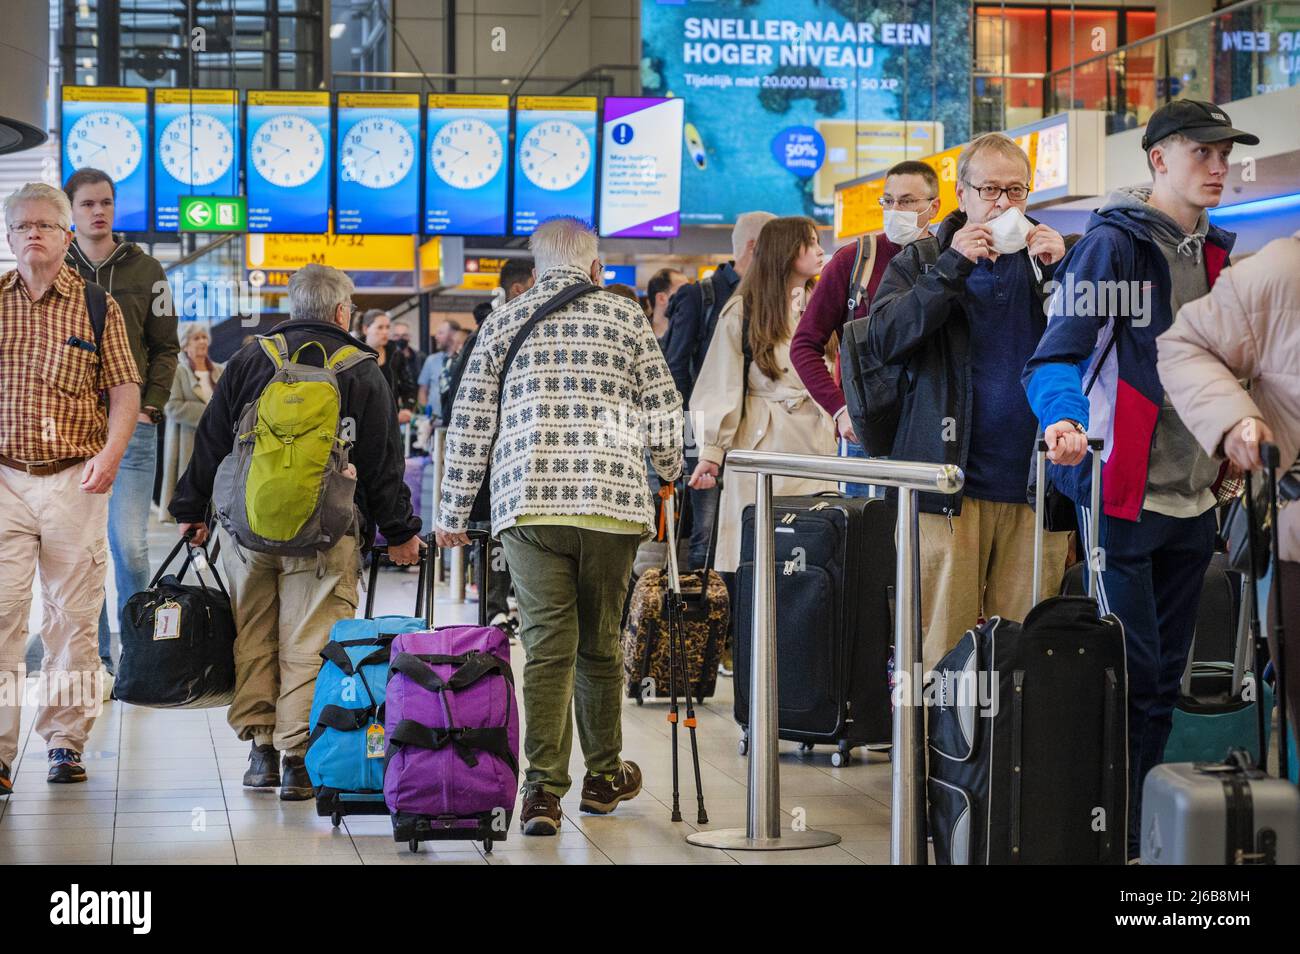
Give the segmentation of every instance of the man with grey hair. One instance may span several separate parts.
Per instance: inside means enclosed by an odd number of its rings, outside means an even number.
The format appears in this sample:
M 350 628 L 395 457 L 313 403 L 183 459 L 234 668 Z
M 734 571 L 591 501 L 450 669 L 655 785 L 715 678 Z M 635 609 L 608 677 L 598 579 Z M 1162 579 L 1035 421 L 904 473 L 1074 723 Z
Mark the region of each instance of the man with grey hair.
M 466 528 L 481 488 L 487 483 L 493 536 L 501 537 L 516 588 L 526 660 L 523 675 L 526 775 L 520 820 L 525 835 L 556 835 L 562 819 L 560 801 L 571 785 L 569 766 L 574 712 L 587 769 L 579 808 L 605 814 L 641 791 L 640 768 L 621 759 L 622 655 L 620 645 L 621 612 L 638 542 L 652 527 L 654 516 L 644 461 L 646 446 L 659 477 L 668 483 L 680 476 L 682 456 L 682 404 L 650 327 L 637 303 L 601 290 L 596 234 L 578 219 L 560 218 L 541 224 L 530 240 L 538 280 L 534 286 L 485 319 L 450 416 L 438 541 L 443 546 L 467 544 Z
M 777 216 L 765 211 L 751 211 L 739 215 L 732 231 L 733 260 L 720 264 L 711 274 L 697 283 L 684 285 L 676 291 L 668 305 L 668 330 L 663 340 L 664 355 L 684 404 L 688 407 L 696 379 L 704 362 L 720 312 L 751 265 L 758 236 L 765 224 Z M 706 559 L 710 529 L 716 517 L 721 486 L 689 491 L 692 524 L 689 561 L 691 570 L 703 568 Z M 687 440 L 688 472 L 697 460 L 698 449 L 693 440 Z
M 80 762 L 100 698 L 97 622 L 104 598 L 107 542 L 108 495 L 134 429 L 140 401 L 140 377 L 132 356 L 120 307 L 100 286 L 89 284 L 63 260 L 71 240 L 71 207 L 63 191 L 42 183 L 29 183 L 4 200 L 4 217 L 17 268 L 0 276 L 0 789 L 0 796 L 12 791 L 11 770 L 17 755 L 22 700 L 26 693 L 24 655 L 34 572 L 39 568 L 44 606 L 41 704 L 34 729 L 46 741 L 50 782 L 83 782 L 87 775 Z M 99 398 L 103 391 L 109 396 L 107 412 Z
M 392 395 L 376 360 L 364 360 L 337 371 L 343 432 L 353 434 L 349 458 L 356 471 L 356 504 L 362 519 L 359 538 L 341 540 L 317 558 L 286 557 L 238 548 L 223 528 L 221 553 L 237 629 L 235 648 L 236 686 L 228 720 L 240 738 L 253 744 L 243 785 L 254 788 L 279 787 L 281 800 L 300 800 L 312 797 L 312 787 L 304 764 L 311 702 L 322 650 L 334 623 L 356 614 L 361 550 L 370 546 L 376 526 L 387 538 L 389 559 L 405 566 L 419 561 L 421 519 L 412 513 L 410 493 L 404 482 L 404 450 Z M 198 425 L 192 459 L 169 506 L 182 535 L 193 530 L 197 543 L 206 539 L 208 513 L 218 466 L 232 450 L 242 408 L 257 400 L 277 369 L 258 340 L 241 349 L 229 362 Z M 288 285 L 291 318 L 274 327 L 298 362 L 316 364 L 352 345 L 373 359 L 375 352 L 349 335 L 353 282 L 343 271 L 312 263 L 295 272 Z

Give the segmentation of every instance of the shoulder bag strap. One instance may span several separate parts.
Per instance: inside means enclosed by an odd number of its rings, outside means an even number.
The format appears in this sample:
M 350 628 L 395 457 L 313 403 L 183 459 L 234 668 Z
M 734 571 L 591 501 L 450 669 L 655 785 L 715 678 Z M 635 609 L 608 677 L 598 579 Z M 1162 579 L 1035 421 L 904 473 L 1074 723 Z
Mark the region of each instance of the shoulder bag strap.
M 103 287 L 93 282 L 86 282 L 84 292 L 87 310 L 92 328 L 94 343 L 97 349 L 102 350 L 102 340 L 107 318 L 107 293 Z
M 869 282 L 874 266 L 877 250 L 877 246 L 874 233 L 858 238 L 854 265 L 848 290 L 847 311 L 846 320 L 852 320 L 866 290 L 865 283 Z

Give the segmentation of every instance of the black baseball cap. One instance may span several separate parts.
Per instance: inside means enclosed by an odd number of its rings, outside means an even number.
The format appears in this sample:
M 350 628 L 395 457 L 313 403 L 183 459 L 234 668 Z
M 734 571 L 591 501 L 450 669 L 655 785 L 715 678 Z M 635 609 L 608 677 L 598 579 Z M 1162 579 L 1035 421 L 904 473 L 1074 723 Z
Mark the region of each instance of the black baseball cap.
M 1212 142 L 1228 140 L 1247 145 L 1258 145 L 1260 141 L 1257 136 L 1234 128 L 1225 111 L 1214 103 L 1184 99 L 1167 103 L 1150 116 L 1141 144 L 1143 151 L 1147 150 L 1170 135 L 1181 134 L 1197 142 Z

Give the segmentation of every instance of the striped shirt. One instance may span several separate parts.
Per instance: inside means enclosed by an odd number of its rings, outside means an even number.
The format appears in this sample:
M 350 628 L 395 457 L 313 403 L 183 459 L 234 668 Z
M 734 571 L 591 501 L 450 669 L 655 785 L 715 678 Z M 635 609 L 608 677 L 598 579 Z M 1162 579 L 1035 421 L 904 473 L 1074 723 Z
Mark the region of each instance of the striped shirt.
M 68 343 L 74 337 L 93 346 L 94 333 L 85 301 L 85 282 L 75 270 L 64 265 L 49 289 L 36 301 L 31 300 L 17 269 L 0 276 L 0 454 L 26 462 L 40 462 L 96 455 L 105 445 L 109 426 L 101 391 L 141 380 L 129 347 L 122 313 L 110 295 L 99 353 Z

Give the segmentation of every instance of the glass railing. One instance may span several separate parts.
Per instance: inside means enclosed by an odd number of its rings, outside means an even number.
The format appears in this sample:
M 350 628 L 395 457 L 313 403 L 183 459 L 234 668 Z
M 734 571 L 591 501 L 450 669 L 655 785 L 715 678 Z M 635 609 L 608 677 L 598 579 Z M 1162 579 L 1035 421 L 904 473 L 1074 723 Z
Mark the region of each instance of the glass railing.
M 972 124 L 976 133 L 1013 127 L 1069 109 L 1101 110 L 1107 114 L 1107 131 L 1112 133 L 1143 126 L 1154 109 L 1174 99 L 1187 98 L 1226 103 L 1300 84 L 1300 0 L 1247 0 L 1040 77 L 1034 74 L 975 75 L 972 92 Z

